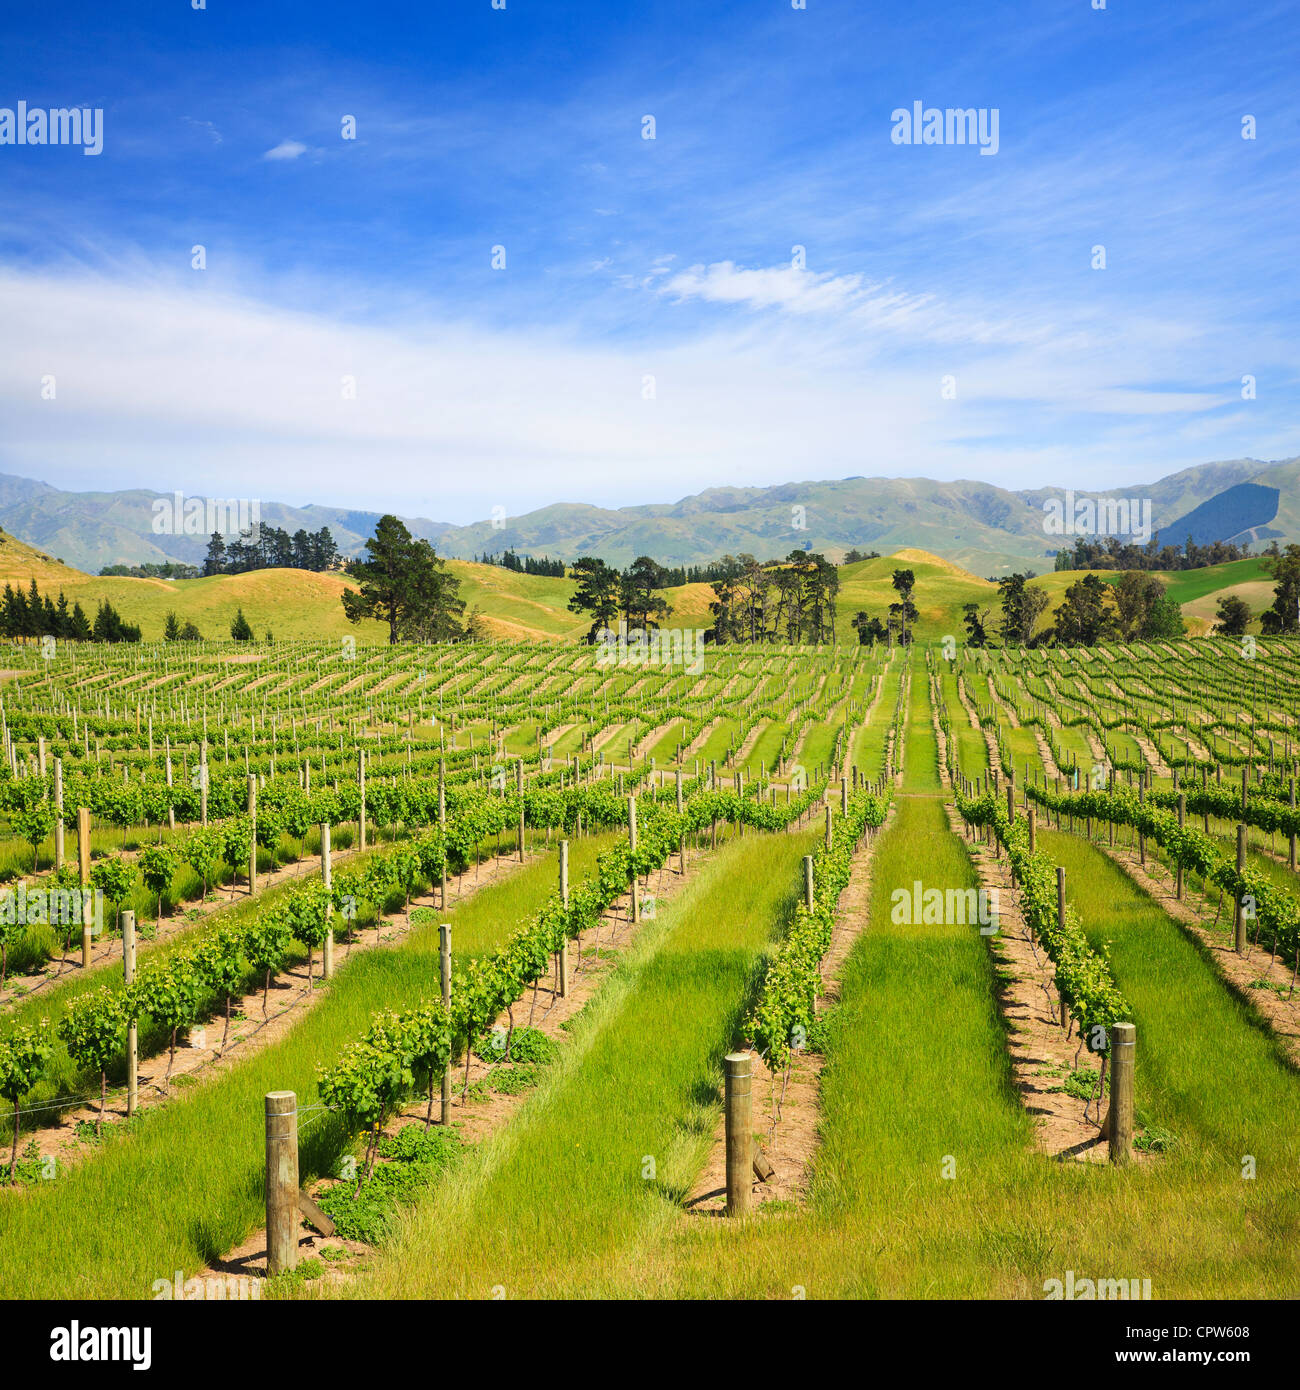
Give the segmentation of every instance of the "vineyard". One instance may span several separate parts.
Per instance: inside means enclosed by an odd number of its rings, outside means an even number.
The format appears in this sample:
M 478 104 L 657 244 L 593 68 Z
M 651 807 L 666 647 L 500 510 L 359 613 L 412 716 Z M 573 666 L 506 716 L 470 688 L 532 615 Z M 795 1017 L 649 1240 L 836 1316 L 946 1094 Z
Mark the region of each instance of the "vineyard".
M 1295 1292 L 1300 1229 L 1300 879 L 1300 655 L 1284 641 L 1252 638 L 1019 651 L 952 646 L 709 649 L 694 666 L 637 662 L 551 642 L 376 648 L 333 643 L 10 646 L 0 691 L 0 1294 L 6 1297 L 197 1298 L 224 1280 L 233 1297 L 1035 1297 L 1064 1273 L 1150 1278 L 1158 1296 L 1260 1297 Z

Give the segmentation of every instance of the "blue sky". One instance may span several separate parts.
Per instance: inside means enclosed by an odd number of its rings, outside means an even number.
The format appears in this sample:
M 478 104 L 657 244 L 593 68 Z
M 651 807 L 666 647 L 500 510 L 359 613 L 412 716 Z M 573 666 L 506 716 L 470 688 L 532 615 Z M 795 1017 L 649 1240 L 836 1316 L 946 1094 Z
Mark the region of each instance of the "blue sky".
M 1300 386 L 1297 301 L 1298 27 L 1288 5 L 1070 0 L 900 7 L 835 0 L 662 3 L 448 0 L 426 4 L 118 2 L 9 12 L 0 63 L 0 107 L 102 107 L 104 150 L 0 146 L 0 469 L 71 488 L 133 486 L 386 508 L 460 522 L 567 500 L 609 505 L 670 500 L 705 487 L 877 474 L 981 478 L 1007 486 L 1122 487 L 1212 459 L 1293 457 Z M 999 147 L 894 144 L 892 112 L 914 103 L 998 111 Z

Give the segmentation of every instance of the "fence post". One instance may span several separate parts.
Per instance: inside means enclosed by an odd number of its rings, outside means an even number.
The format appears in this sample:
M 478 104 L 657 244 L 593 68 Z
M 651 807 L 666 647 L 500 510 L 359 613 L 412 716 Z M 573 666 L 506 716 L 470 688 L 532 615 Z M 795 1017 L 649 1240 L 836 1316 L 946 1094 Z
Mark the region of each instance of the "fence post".
M 249 881 L 249 896 L 255 895 L 256 890 L 257 858 L 256 812 L 257 808 L 257 776 L 250 773 L 248 777 L 248 813 L 251 823 L 248 877 Z
M 752 1111 L 752 1056 L 748 1053 L 732 1053 L 725 1056 L 725 1117 L 727 1216 L 734 1217 L 743 1215 L 748 1211 L 752 1182 L 753 1160 Z
M 1111 1026 L 1111 1095 L 1109 1137 L 1109 1159 L 1112 1164 L 1124 1166 L 1132 1163 L 1134 1091 L 1135 1024 L 1121 1021 Z
M 54 761 L 54 808 L 58 813 L 58 818 L 54 823 L 54 868 L 63 870 L 63 759 L 57 757 Z M 1292 836 L 1292 861 L 1296 855 L 1296 837 Z M 1296 797 L 1296 788 L 1292 782 L 1292 802 Z
M 560 892 L 563 906 L 567 909 L 569 902 L 569 850 L 568 839 L 561 840 L 559 860 Z M 559 977 L 558 988 L 560 997 L 567 997 L 569 988 L 569 962 L 567 926 L 559 948 Z
M 1148 771 L 1145 767 L 1139 773 L 1138 797 L 1140 808 L 1145 802 L 1145 793 Z M 1145 837 L 1140 828 L 1138 838 L 1140 863 L 1144 866 L 1146 862 L 1145 843 Z
M 805 906 L 809 914 L 814 910 L 814 863 L 812 855 L 805 855 L 803 859 L 805 899 Z
M 446 819 L 445 774 L 445 765 L 440 762 L 438 796 L 438 807 L 439 827 L 444 833 L 443 856 L 439 905 L 440 911 L 446 911 L 447 905 L 447 862 L 445 841 Z
M 827 803 L 826 810 L 825 837 L 825 846 L 828 850 L 832 848 L 833 826 L 833 806 Z
M 442 1002 L 445 1009 L 450 1009 L 451 989 L 451 926 L 443 923 L 440 927 L 439 945 L 440 967 L 440 985 Z M 449 1063 L 443 1074 L 441 1088 L 441 1123 L 445 1126 L 450 1123 L 451 1099 L 451 1068 Z M 467 1040 L 467 1047 L 472 1046 L 472 1040 Z
M 127 1114 L 129 1118 L 135 1114 L 138 1102 L 138 1030 L 136 1022 L 133 1018 L 128 1027 L 127 1048 Z M 123 910 L 122 917 L 124 983 L 129 988 L 135 979 L 136 967 L 136 922 L 134 910 Z
M 278 1091 L 265 1094 L 266 1146 L 266 1173 L 267 1275 L 271 1276 L 296 1267 L 298 1262 L 299 1194 L 299 1172 L 296 1093 L 289 1091 Z
M 1178 797 L 1177 810 L 1178 825 L 1181 830 L 1185 826 L 1186 812 L 1186 792 L 1180 792 Z M 1182 900 L 1184 893 L 1184 870 L 1180 861 L 1176 869 L 1176 898 Z
M 332 904 L 330 900 L 332 889 L 332 869 L 331 828 L 329 822 L 321 822 L 320 827 L 320 835 L 322 866 L 322 876 L 326 899 L 327 926 L 323 941 L 323 978 L 330 979 L 334 972 L 334 936 L 332 924 Z
M 1234 895 L 1235 901 L 1234 921 L 1235 935 L 1235 949 L 1238 954 L 1246 954 L 1246 926 L 1242 903 L 1242 895 L 1238 893 Z M 1237 828 L 1237 870 L 1239 874 L 1244 872 L 1246 865 L 1246 827 L 1244 823 L 1240 823 Z
M 638 844 L 637 829 L 637 812 L 635 795 L 629 795 L 628 800 L 628 812 L 629 842 L 632 859 L 630 870 L 632 901 L 632 923 L 640 923 L 640 909 L 639 877 L 636 870 L 635 859 Z
M 359 849 L 366 850 L 367 834 L 365 754 L 364 749 L 358 749 L 358 783 L 360 796 L 359 813 Z
M 82 906 L 82 968 L 90 968 L 93 938 L 89 903 L 86 891 L 89 885 L 90 869 L 90 809 L 82 806 L 78 811 L 78 847 L 80 887 L 83 891 Z
M 1063 930 L 1066 922 L 1065 868 L 1058 865 L 1056 870 L 1057 880 L 1057 907 L 1058 929 Z M 1065 998 L 1061 995 L 1060 1000 L 1061 1023 L 1063 1028 L 1067 1029 L 1067 1037 L 1069 1025 L 1068 1010 Z
M 1031 856 L 1036 852 L 1036 808 L 1031 804 L 1027 809 L 1028 835 L 1029 852 Z
M 1296 833 L 1292 832 L 1292 868 L 1292 873 L 1296 872 Z M 1292 777 L 1292 810 L 1296 809 L 1296 778 Z

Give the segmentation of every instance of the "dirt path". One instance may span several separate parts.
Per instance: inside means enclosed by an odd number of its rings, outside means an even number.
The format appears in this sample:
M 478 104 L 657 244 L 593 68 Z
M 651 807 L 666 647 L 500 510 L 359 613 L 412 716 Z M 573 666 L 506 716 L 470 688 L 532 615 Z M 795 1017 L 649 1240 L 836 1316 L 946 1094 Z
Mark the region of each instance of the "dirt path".
M 788 1074 L 771 1072 L 759 1054 L 751 1051 L 753 1065 L 754 1129 L 761 1134 L 760 1150 L 775 1171 L 766 1181 L 753 1180 L 751 1201 L 755 1206 L 775 1201 L 804 1203 L 810 1190 L 820 1125 L 820 1078 L 825 1059 L 820 1053 L 805 1051 L 793 1053 Z M 819 1020 L 838 1002 L 841 976 L 851 948 L 869 924 L 874 849 L 881 832 L 868 832 L 855 853 L 849 881 L 838 902 L 836 927 L 821 969 L 823 988 L 815 1004 Z M 725 1115 L 719 1115 L 709 1156 L 692 1189 L 684 1210 L 692 1217 L 725 1215 L 726 1199 Z M 886 827 L 895 815 L 892 805 Z
M 989 832 L 980 833 L 968 828 L 950 798 L 945 807 L 952 833 L 964 839 L 982 888 L 997 911 L 998 931 L 987 938 L 997 972 L 997 1004 L 1007 1023 L 1007 1043 L 1015 1086 L 1035 1125 L 1035 1146 L 1055 1158 L 1095 1162 L 1108 1162 L 1108 1144 L 1099 1122 L 1106 1112 L 1063 1089 L 1066 1080 L 1080 1063 L 1080 1038 L 1063 1012 L 1051 962 L 1036 947 L 1019 905 L 1019 895 L 1011 879 L 1009 861 L 1001 857 Z M 940 755 L 940 776 L 946 790 L 952 791 L 946 765 L 946 739 L 935 718 Z

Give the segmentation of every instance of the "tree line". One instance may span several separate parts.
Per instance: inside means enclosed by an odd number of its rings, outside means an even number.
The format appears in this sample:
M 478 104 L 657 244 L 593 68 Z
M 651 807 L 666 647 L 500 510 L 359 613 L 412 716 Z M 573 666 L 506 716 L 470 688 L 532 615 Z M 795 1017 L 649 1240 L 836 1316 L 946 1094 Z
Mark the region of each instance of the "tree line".
M 92 623 L 80 603 L 76 601 L 70 608 L 64 592 L 60 591 L 57 601 L 52 600 L 48 594 L 41 596 L 34 576 L 27 590 L 6 583 L 0 603 L 0 638 L 29 638 L 49 635 L 59 639 L 111 643 L 141 641 L 141 628 L 125 621 L 106 599 L 101 601 Z
M 1144 545 L 1121 542 L 1118 537 L 1076 538 L 1073 548 L 1058 551 L 1055 558 L 1055 571 L 1100 569 L 1182 571 L 1226 563 L 1250 557 L 1249 547 L 1217 540 L 1207 545 L 1197 545 L 1189 534 L 1182 549 L 1172 544 L 1161 545 L 1155 535 Z
M 328 526 L 311 533 L 301 528 L 291 535 L 281 527 L 260 526 L 255 537 L 249 532 L 242 532 L 229 542 L 217 531 L 211 535 L 203 568 L 203 576 L 243 573 L 266 568 L 294 568 L 316 572 L 325 572 L 338 568 L 340 555 Z
M 474 562 L 497 566 L 513 572 L 544 577 L 564 578 L 566 574 L 566 566 L 562 560 L 553 560 L 546 556 L 539 558 L 529 556 L 521 557 L 512 550 L 507 550 L 498 555 L 487 553 L 474 556 Z

